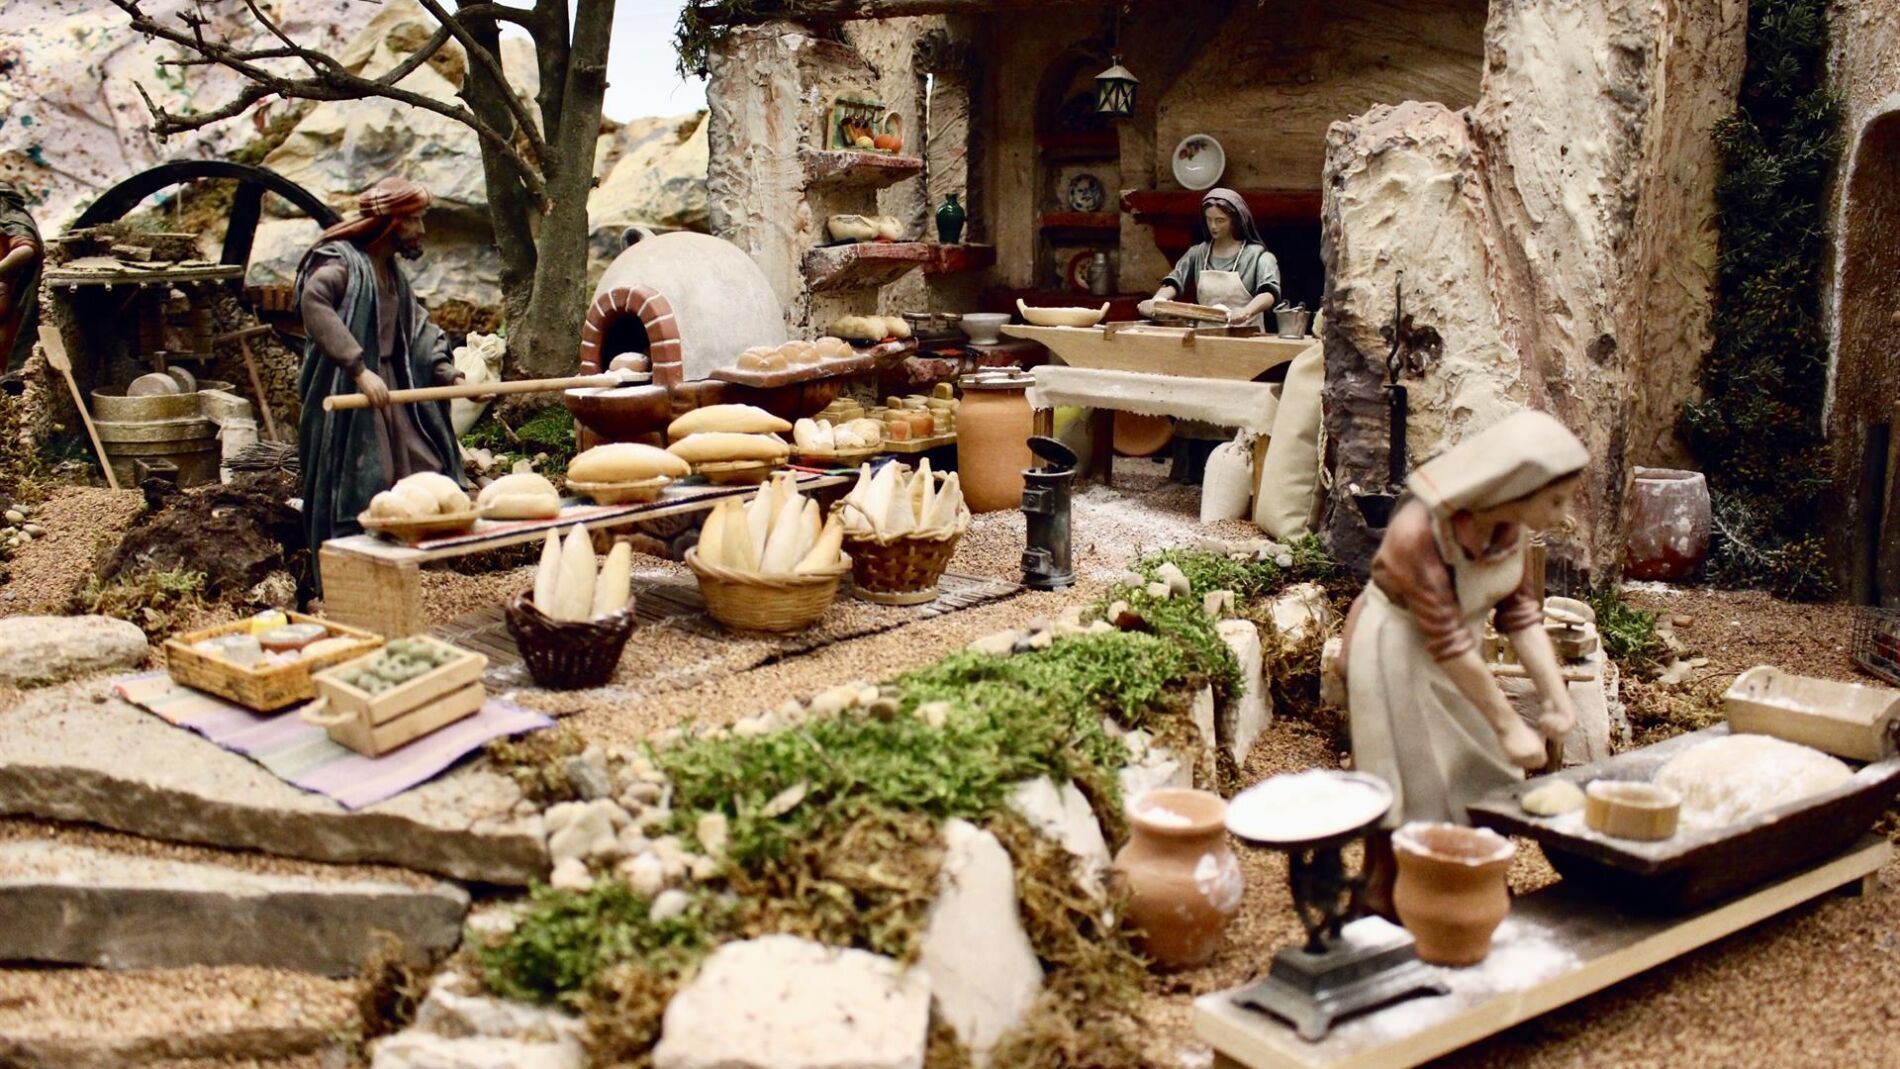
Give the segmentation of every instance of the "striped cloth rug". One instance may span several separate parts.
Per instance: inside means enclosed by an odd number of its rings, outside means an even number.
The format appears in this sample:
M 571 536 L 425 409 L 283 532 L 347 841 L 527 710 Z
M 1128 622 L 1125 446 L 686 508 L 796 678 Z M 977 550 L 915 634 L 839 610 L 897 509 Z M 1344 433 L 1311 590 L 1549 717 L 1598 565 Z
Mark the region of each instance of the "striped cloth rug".
M 296 708 L 284 713 L 259 714 L 206 693 L 174 683 L 163 670 L 121 678 L 113 687 L 120 697 L 174 725 L 195 731 L 219 746 L 248 757 L 289 784 L 329 797 L 347 809 L 357 809 L 389 799 L 431 778 L 492 739 L 554 726 L 549 716 L 491 697 L 476 715 L 462 719 L 375 759 L 363 756 L 331 740 L 323 728 L 303 723 Z

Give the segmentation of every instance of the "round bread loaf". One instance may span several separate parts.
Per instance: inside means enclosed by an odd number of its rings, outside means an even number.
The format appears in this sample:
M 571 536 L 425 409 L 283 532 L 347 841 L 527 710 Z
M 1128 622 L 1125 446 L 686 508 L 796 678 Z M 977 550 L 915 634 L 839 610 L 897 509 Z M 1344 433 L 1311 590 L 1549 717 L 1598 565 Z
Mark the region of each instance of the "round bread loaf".
M 503 476 L 483 489 L 477 499 L 477 505 L 486 517 L 497 519 L 542 519 L 556 517 L 560 511 L 559 497 L 552 484 L 543 476 L 530 472 L 522 472 Z
M 796 340 L 785 343 L 779 347 L 779 352 L 786 360 L 789 365 L 806 365 L 816 363 L 821 359 L 819 351 L 814 343 Z
M 833 336 L 825 336 L 817 339 L 814 344 L 821 358 L 827 360 L 848 358 L 854 355 L 854 351 L 848 342 L 841 338 Z
M 613 443 L 594 447 L 576 456 L 567 468 L 567 478 L 572 481 L 596 483 L 622 483 L 642 481 L 658 477 L 683 478 L 691 473 L 690 465 L 679 457 L 653 446 L 634 443 Z
M 786 366 L 785 358 L 775 349 L 760 347 L 742 353 L 737 362 L 737 367 L 742 370 L 766 371 L 783 370 Z
M 786 432 L 793 428 L 790 422 L 754 406 L 738 404 L 717 404 L 694 409 L 675 419 L 668 427 L 669 441 L 676 441 L 694 434 L 712 432 L 726 432 L 742 434 L 765 434 Z
M 467 511 L 471 507 L 467 492 L 452 478 L 439 472 L 421 472 L 407 476 L 396 483 L 396 489 L 413 488 L 429 495 L 435 502 L 437 511 L 444 514 L 453 514 Z
M 754 434 L 712 431 L 690 434 L 670 445 L 667 451 L 693 464 L 733 461 L 762 461 L 779 462 L 789 456 L 790 446 L 783 440 L 768 434 Z

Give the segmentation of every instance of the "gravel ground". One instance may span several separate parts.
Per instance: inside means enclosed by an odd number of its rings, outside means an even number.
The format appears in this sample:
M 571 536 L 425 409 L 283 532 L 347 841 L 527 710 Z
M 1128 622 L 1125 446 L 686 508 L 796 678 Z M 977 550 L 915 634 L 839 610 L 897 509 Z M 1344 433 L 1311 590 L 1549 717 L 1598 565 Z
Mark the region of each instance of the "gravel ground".
M 91 574 L 102 543 L 125 529 L 144 506 L 140 491 L 70 486 L 54 490 L 46 501 L 35 507 L 34 521 L 43 525 L 47 533 L 16 551 L 9 565 L 11 579 L 0 588 L 0 615 L 58 612 Z
M 195 968 L 164 970 L 0 969 L 0 1038 L 45 1041 L 61 1037 L 109 1036 L 124 1039 L 149 1036 L 153 1042 L 205 1033 L 295 1027 L 342 1033 L 356 1028 L 355 983 L 280 970 L 250 967 Z

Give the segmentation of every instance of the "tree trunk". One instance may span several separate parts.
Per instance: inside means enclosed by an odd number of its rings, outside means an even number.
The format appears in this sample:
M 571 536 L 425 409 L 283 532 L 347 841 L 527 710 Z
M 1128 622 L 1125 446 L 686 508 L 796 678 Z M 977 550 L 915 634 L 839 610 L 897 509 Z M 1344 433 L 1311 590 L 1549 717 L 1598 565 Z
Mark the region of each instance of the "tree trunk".
M 571 373 L 578 365 L 580 336 L 587 303 L 588 216 L 586 203 L 593 184 L 594 155 L 600 127 L 601 104 L 606 86 L 605 69 L 614 8 L 614 0 L 582 0 L 577 9 L 557 128 L 547 132 L 550 159 L 543 162 L 550 205 L 539 229 L 532 292 L 518 332 L 510 326 L 510 356 L 525 377 L 550 377 Z
M 531 225 L 532 207 L 530 195 L 508 159 L 485 140 L 480 145 L 491 222 L 499 255 L 504 318 L 511 342 L 504 364 L 505 377 L 520 377 L 520 350 L 512 343 L 515 325 L 525 323 L 530 305 L 538 256 Z M 471 63 L 462 94 L 472 112 L 496 129 L 511 135 L 516 131 L 514 119 L 502 95 L 514 91 L 512 87 L 495 82 L 480 65 Z M 499 56 L 499 26 L 490 19 L 471 22 L 467 29 L 480 45 Z

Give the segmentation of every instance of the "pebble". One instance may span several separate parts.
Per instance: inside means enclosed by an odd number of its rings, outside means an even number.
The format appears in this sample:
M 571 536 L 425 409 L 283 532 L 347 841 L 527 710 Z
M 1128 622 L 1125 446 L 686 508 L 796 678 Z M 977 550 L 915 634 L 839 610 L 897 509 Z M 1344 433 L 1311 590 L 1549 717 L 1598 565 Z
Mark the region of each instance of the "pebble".
M 4 516 L 8 523 L 15 524 L 22 524 L 25 520 L 25 515 L 16 508 L 6 510 Z
M 967 648 L 974 652 L 1000 656 L 1007 655 L 1012 652 L 1016 644 L 1023 636 L 1023 632 L 1011 629 L 983 636 L 970 643 Z
M 804 798 L 809 789 L 809 784 L 803 781 L 781 791 L 766 803 L 761 812 L 766 818 L 775 818 L 795 808 Z
M 640 781 L 628 785 L 618 797 L 622 806 L 630 811 L 660 803 L 664 792 L 659 784 L 646 781 Z
M 700 883 L 710 882 L 718 876 L 721 867 L 718 861 L 710 857 L 701 855 L 692 857 L 689 861 L 689 874 L 694 881 Z
M 1043 630 L 1031 635 L 1021 643 L 1031 650 L 1037 650 L 1048 649 L 1053 643 L 1056 634 L 1051 630 Z
M 702 814 L 696 825 L 695 835 L 704 851 L 710 856 L 715 857 L 724 856 L 729 839 L 729 822 L 724 813 L 715 813 Z
M 637 893 L 650 898 L 658 895 L 665 887 L 664 865 L 656 853 L 646 852 L 621 863 L 617 871 L 626 877 L 633 890 Z
M 685 913 L 691 902 L 690 896 L 686 892 L 676 889 L 668 889 L 655 896 L 649 911 L 649 922 L 657 923 L 679 917 Z
M 765 735 L 770 731 L 767 725 L 758 717 L 744 717 L 732 724 L 732 731 L 735 736 L 741 738 L 750 738 Z
M 1160 582 L 1165 583 L 1172 596 L 1188 596 L 1191 592 L 1191 583 L 1179 567 L 1170 561 L 1162 563 L 1157 569 L 1157 576 Z
M 810 711 L 813 715 L 824 716 L 837 715 L 858 701 L 858 688 L 851 684 L 841 684 L 821 691 L 811 700 Z
M 1672 623 L 1674 626 L 1687 628 L 1692 626 L 1694 621 L 1694 617 L 1690 615 L 1677 615 L 1672 618 Z
M 917 715 L 933 728 L 942 728 L 945 724 L 954 707 L 950 701 L 940 700 L 923 704 L 917 708 Z
M 42 537 L 45 533 L 45 529 L 40 524 L 29 522 L 22 527 L 23 533 L 33 538 Z
M 583 753 L 569 757 L 566 762 L 565 771 L 570 782 L 583 799 L 590 800 L 605 798 L 612 794 L 612 781 L 605 752 L 599 746 L 589 746 Z
M 1167 583 L 1157 581 L 1146 584 L 1145 591 L 1150 597 L 1160 600 L 1165 600 L 1171 596 L 1172 590 Z
M 569 857 L 558 861 L 553 868 L 549 882 L 552 887 L 558 890 L 575 891 L 583 891 L 593 886 L 593 879 L 586 866 L 579 858 Z

